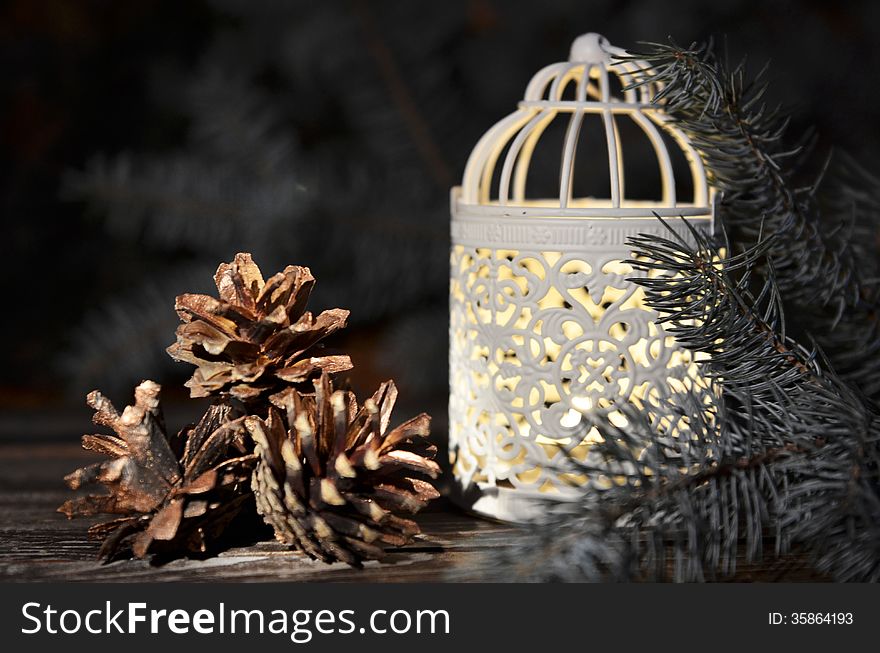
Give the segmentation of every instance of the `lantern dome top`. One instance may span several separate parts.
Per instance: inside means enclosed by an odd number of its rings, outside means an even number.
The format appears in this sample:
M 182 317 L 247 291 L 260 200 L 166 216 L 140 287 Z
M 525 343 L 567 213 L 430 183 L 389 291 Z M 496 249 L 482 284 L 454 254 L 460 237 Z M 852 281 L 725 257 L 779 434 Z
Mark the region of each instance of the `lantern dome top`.
M 461 187 L 453 190 L 453 213 L 506 216 L 651 218 L 654 213 L 669 217 L 711 218 L 713 195 L 701 160 L 691 141 L 666 115 L 661 104 L 653 102 L 661 86 L 650 79 L 648 64 L 628 56 L 625 50 L 613 46 L 600 34 L 586 33 L 573 41 L 568 61 L 548 65 L 533 76 L 516 111 L 492 127 L 477 144 L 468 160 Z M 645 134 L 658 163 L 661 188 L 658 199 L 647 200 L 627 196 L 624 175 L 624 159 L 628 150 L 625 137 L 638 131 Z M 558 184 L 551 193 L 532 197 L 526 187 L 536 148 L 554 124 L 557 131 L 564 131 L 561 148 L 552 158 L 559 161 Z M 580 175 L 594 175 L 596 164 L 608 166 L 608 192 L 579 197 L 574 190 Z M 672 155 L 685 160 L 690 179 L 685 185 L 691 196 L 679 197 Z M 598 122 L 605 138 L 585 140 L 584 121 Z M 638 129 L 627 132 L 622 129 L 624 122 L 633 123 Z

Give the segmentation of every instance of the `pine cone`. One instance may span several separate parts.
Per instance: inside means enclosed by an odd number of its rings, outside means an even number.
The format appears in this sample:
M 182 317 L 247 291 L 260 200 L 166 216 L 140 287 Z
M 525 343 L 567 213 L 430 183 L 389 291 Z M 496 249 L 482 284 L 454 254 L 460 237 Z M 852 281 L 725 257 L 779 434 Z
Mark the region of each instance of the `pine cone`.
M 258 510 L 275 530 L 276 539 L 324 562 L 342 561 L 357 567 L 362 560 L 382 558 L 384 545 L 403 546 L 421 531 L 416 523 L 399 515 L 415 513 L 440 494 L 424 477 L 436 478 L 440 468 L 432 459 L 437 449 L 426 440 L 431 419 L 424 413 L 387 432 L 390 415 L 398 393 L 392 381 L 382 384 L 377 392 L 359 408 L 354 393 L 334 389 L 328 374 L 314 381 L 315 393 L 307 396 L 291 388 L 272 397 L 272 401 L 281 411 L 270 408 L 267 421 L 252 415 L 244 420 L 260 458 L 252 479 Z
M 232 419 L 231 408 L 225 405 L 212 405 L 197 424 L 186 428 L 170 439 L 166 434 L 160 404 L 160 385 L 145 380 L 135 389 L 135 405 L 126 407 L 121 416 L 110 401 L 95 390 L 88 395 L 87 402 L 96 412 L 92 421 L 115 431 L 116 435 L 85 435 L 82 439 L 83 448 L 110 456 L 109 460 L 76 470 L 64 479 L 74 491 L 87 484 L 101 483 L 109 490 L 109 494 L 89 495 L 68 500 L 58 510 L 70 518 L 104 513 L 121 514 L 121 518 L 92 526 L 88 531 L 91 538 L 104 540 L 100 553 L 101 558 L 112 559 L 129 550 L 141 559 L 151 552 L 174 553 L 185 551 L 201 553 L 243 509 L 252 497 L 248 481 L 257 458 L 247 450 L 248 442 L 242 418 Z
M 289 266 L 264 283 L 260 270 L 248 253 L 238 253 L 231 264 L 222 263 L 214 277 L 220 299 L 204 295 L 186 294 L 177 297 L 175 307 L 184 324 L 177 328 L 177 342 L 166 349 L 173 359 L 194 364 L 197 368 L 187 385 L 193 397 L 229 395 L 249 404 L 280 390 L 285 384 L 303 382 L 323 372 L 338 372 L 350 369 L 352 365 L 349 356 L 308 356 L 322 339 L 345 326 L 349 312 L 342 309 L 326 310 L 315 318 L 305 307 L 315 281 L 307 267 Z

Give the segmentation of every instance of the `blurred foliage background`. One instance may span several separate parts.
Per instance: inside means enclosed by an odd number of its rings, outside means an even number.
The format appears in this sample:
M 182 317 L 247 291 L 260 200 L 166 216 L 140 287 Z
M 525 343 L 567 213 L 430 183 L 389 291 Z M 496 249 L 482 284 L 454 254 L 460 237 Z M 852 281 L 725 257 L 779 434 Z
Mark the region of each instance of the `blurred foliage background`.
M 169 360 L 163 349 L 174 340 L 173 297 L 183 291 L 209 292 L 215 267 L 238 251 L 251 251 L 267 275 L 290 263 L 309 265 L 318 280 L 312 308 L 345 307 L 352 310 L 351 327 L 335 344 L 351 352 L 358 369 L 352 385 L 363 394 L 388 376 L 399 381 L 403 413 L 427 408 L 442 427 L 446 403 L 448 196 L 480 134 L 514 108 L 532 74 L 548 63 L 564 60 L 574 36 L 598 30 L 622 48 L 673 37 L 682 43 L 714 37 L 725 43 L 732 60 L 747 55 L 754 68 L 771 61 L 769 97 L 792 107 L 794 134 L 814 124 L 820 152 L 841 147 L 876 172 L 879 132 L 874 86 L 880 66 L 880 2 L 859 2 L 573 0 L 447 0 L 427 3 L 402 0 L 214 0 L 210 2 L 11 0 L 0 7 L 0 48 L 5 65 L 0 106 L 0 192 L 11 275 L 4 280 L 3 358 L 0 367 L 0 437 L 76 437 L 87 421 L 82 393 L 99 386 L 123 406 L 134 384 L 147 376 L 163 383 L 172 405 L 185 406 L 182 384 L 190 370 Z

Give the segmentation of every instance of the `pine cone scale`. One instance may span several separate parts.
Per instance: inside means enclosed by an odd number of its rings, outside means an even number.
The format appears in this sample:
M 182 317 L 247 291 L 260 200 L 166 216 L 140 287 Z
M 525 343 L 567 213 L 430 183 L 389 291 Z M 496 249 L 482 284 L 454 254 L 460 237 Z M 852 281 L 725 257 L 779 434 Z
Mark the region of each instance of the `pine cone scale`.
M 150 524 L 145 533 L 150 539 L 165 540 L 165 541 L 173 539 L 176 534 L 184 513 L 184 502 L 181 498 L 173 499 L 160 509 L 151 520 Z M 146 552 L 145 550 L 137 557 L 142 557 Z
M 197 328 L 192 326 L 197 321 L 201 322 L 205 329 L 212 329 L 220 334 L 234 335 L 241 324 L 246 324 L 253 319 L 253 314 L 243 312 L 241 308 L 220 301 L 208 295 L 198 294 L 184 294 L 178 296 L 175 301 L 175 309 L 185 326 L 191 331 Z
M 428 436 L 430 428 L 430 418 L 427 414 L 422 413 L 392 430 L 383 440 L 382 445 L 378 451 L 381 453 L 392 450 L 397 443 L 406 441 L 414 438 Z
M 428 459 L 409 451 L 403 451 L 395 450 L 381 456 L 379 458 L 380 469 L 392 472 L 396 472 L 405 470 L 411 472 L 420 473 L 435 479 L 440 474 L 440 467 L 435 461 Z
M 251 255 L 237 254 L 232 264 L 224 263 L 219 266 L 214 278 L 221 299 L 231 305 L 244 307 L 253 312 L 256 307 L 255 297 L 264 285 L 262 274 L 259 268 L 253 261 Z
M 307 267 L 288 266 L 283 272 L 275 275 L 266 283 L 257 300 L 257 304 L 263 312 L 271 312 L 275 306 L 283 306 L 289 315 L 301 315 L 304 311 L 315 284 L 315 279 Z
M 267 356 L 274 358 L 286 357 L 289 361 L 294 361 L 304 355 L 307 351 L 321 340 L 345 327 L 349 314 L 348 310 L 338 309 L 332 309 L 322 312 L 315 320 L 308 311 L 295 323 L 275 333 L 265 341 L 264 350 Z
M 84 435 L 82 439 L 82 446 L 84 449 L 111 456 L 121 456 L 127 454 L 127 444 L 122 440 L 112 436 L 100 434 L 92 434 L 88 435 Z
M 308 269 L 291 265 L 264 283 L 259 269 L 248 254 L 237 254 L 232 263 L 222 263 L 214 277 L 219 298 L 196 294 L 180 295 L 175 305 L 183 323 L 177 328 L 177 341 L 166 349 L 173 359 L 194 364 L 197 368 L 186 384 L 193 397 L 217 396 L 234 398 L 246 405 L 255 405 L 287 383 L 301 383 L 326 371 L 332 373 L 351 369 L 351 360 L 344 356 L 313 356 L 323 340 L 346 325 L 349 311 L 341 309 L 326 310 L 315 318 L 304 309 L 315 281 Z
M 212 406 L 205 414 L 197 425 L 188 432 L 182 454 L 181 463 L 187 475 L 192 475 L 204 468 L 198 463 L 206 458 L 202 451 L 206 445 L 209 438 L 216 436 L 219 429 L 229 422 L 228 429 L 241 425 L 241 419 L 230 422 L 231 407 L 225 406 Z M 219 448 L 216 442 L 207 449 L 214 452 Z
M 434 477 L 440 468 L 411 449 L 418 449 L 414 441 L 427 437 L 428 416 L 419 416 L 386 434 L 381 427 L 390 420 L 390 408 L 397 396 L 393 383 L 384 384 L 360 409 L 353 393 L 335 390 L 327 373 L 314 383 L 314 396 L 290 390 L 272 396 L 273 406 L 265 420 L 255 416 L 248 417 L 245 424 L 255 443 L 260 460 L 253 474 L 253 485 L 258 509 L 275 529 L 277 539 L 298 549 L 312 557 L 358 565 L 364 560 L 382 558 L 383 550 L 379 543 L 394 546 L 403 546 L 419 533 L 417 524 L 394 513 L 412 514 L 440 495 L 429 482 L 411 477 L 415 472 Z
M 299 361 L 288 367 L 281 368 L 274 373 L 277 378 L 288 383 L 300 383 L 312 377 L 317 373 L 324 372 L 332 375 L 352 369 L 353 365 L 349 356 L 345 355 L 330 355 L 328 356 L 314 357 Z
M 113 434 L 84 435 L 83 447 L 106 456 L 107 460 L 77 470 L 65 478 L 73 490 L 101 484 L 107 493 L 74 497 L 58 509 L 69 517 L 106 513 L 122 515 L 89 528 L 89 537 L 103 540 L 99 556 L 109 561 L 127 551 L 139 558 L 154 553 L 204 552 L 251 505 L 273 529 L 277 540 L 323 562 L 341 561 L 354 566 L 384 556 L 384 546 L 402 546 L 419 534 L 418 524 L 401 516 L 414 513 L 439 494 L 425 478 L 435 478 L 439 468 L 432 459 L 437 449 L 427 441 L 430 419 L 424 414 L 388 429 L 398 388 L 387 381 L 361 406 L 352 392 L 335 388 L 330 376 L 353 368 L 350 357 L 321 352 L 324 339 L 346 326 L 350 312 L 335 307 L 315 315 L 305 309 L 316 281 L 307 267 L 290 266 L 266 280 L 249 254 L 239 253 L 231 263 L 221 263 L 214 277 L 218 295 L 184 294 L 176 298 L 175 309 L 182 321 L 167 352 L 175 359 L 196 367 L 186 383 L 192 397 L 212 397 L 214 401 L 197 424 L 169 434 L 161 410 L 159 385 L 146 381 L 135 389 L 135 402 L 121 413 L 97 391 L 88 396 L 95 423 L 113 430 Z
M 430 500 L 439 496 L 439 493 L 433 492 L 411 492 L 394 485 L 380 484 L 375 487 L 373 494 L 380 503 L 404 512 L 415 513 L 425 507 Z
M 70 517 L 100 513 L 123 514 L 127 516 L 91 527 L 89 535 L 105 539 L 99 555 L 109 560 L 127 549 L 139 558 L 166 545 L 173 550 L 181 547 L 194 551 L 203 551 L 211 539 L 233 518 L 238 515 L 250 495 L 249 481 L 257 457 L 246 451 L 242 439 L 243 419 L 231 419 L 231 409 L 227 406 L 211 406 L 197 425 L 182 430 L 175 439 L 165 434 L 159 401 L 160 387 L 147 380 L 135 390 L 135 402 L 120 415 L 100 393 L 89 394 L 89 404 L 96 409 L 95 422 L 113 428 L 117 436 L 85 436 L 89 445 L 98 444 L 111 459 L 75 471 L 66 478 L 72 489 L 95 484 L 103 485 L 109 493 L 74 498 L 64 503 L 58 510 Z M 181 441 L 180 458 L 173 453 L 173 441 Z
M 190 432 L 188 439 L 193 445 L 188 457 L 184 459 L 184 469 L 186 477 L 193 478 L 212 468 L 223 460 L 232 446 L 240 436 L 243 426 L 244 418 L 238 418 L 230 421 L 228 407 L 224 407 L 219 418 L 210 408 L 206 415 L 209 419 L 208 423 L 199 425 Z M 236 458 L 222 463 L 223 466 L 244 459 Z

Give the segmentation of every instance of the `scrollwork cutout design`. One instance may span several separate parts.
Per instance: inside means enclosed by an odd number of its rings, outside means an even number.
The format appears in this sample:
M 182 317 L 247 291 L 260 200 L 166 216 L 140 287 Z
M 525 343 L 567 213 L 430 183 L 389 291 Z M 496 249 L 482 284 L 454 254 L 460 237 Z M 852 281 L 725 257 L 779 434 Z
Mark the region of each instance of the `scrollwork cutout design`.
M 571 475 L 565 469 L 566 451 L 582 459 L 588 455 L 592 421 L 630 402 L 647 412 L 651 420 L 674 435 L 683 428 L 675 416 L 661 413 L 671 392 L 708 387 L 691 353 L 681 348 L 657 322 L 657 315 L 645 306 L 643 290 L 629 279 L 640 274 L 621 261 L 626 253 L 616 250 L 585 258 L 583 252 L 512 250 L 474 247 L 454 244 L 451 255 L 450 346 L 450 447 L 456 479 L 466 488 L 472 481 L 554 494 L 571 488 Z

